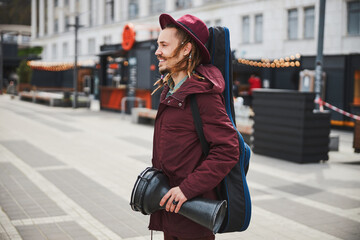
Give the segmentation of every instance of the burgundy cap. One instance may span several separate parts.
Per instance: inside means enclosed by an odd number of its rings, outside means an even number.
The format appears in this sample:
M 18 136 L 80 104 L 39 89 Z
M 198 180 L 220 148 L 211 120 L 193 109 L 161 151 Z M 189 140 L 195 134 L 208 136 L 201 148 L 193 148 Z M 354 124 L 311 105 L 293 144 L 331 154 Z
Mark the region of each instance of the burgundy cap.
M 210 56 L 209 52 L 205 46 L 206 43 L 209 37 L 209 32 L 207 27 L 203 21 L 196 17 L 188 14 L 183 16 L 177 20 L 174 20 L 170 15 L 166 14 L 161 14 L 159 18 L 160 25 L 163 30 L 167 25 L 171 23 L 174 24 L 182 29 L 187 33 L 194 39 L 198 46 L 201 53 L 202 58 L 202 62 L 200 62 L 205 64 L 210 62 Z

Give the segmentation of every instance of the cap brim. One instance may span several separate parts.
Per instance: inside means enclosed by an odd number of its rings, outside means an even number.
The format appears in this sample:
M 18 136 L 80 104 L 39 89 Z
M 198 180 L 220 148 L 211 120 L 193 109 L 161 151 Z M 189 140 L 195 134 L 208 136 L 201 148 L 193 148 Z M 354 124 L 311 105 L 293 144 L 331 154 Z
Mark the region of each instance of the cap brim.
M 192 33 L 181 24 L 179 23 L 173 18 L 168 14 L 161 14 L 159 18 L 159 22 L 162 30 L 163 29 L 168 25 L 171 24 L 173 24 L 184 30 L 187 33 L 192 36 L 192 37 L 195 41 L 201 52 L 202 59 L 201 63 L 206 64 L 210 62 L 210 54 L 208 50 L 204 44 Z

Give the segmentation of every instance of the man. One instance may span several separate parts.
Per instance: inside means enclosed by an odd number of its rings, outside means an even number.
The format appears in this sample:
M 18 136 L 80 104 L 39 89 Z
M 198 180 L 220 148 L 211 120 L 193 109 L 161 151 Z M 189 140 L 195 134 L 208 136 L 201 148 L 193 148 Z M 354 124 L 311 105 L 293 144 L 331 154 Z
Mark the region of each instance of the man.
M 257 75 L 253 74 L 252 74 L 248 80 L 249 86 L 250 84 L 249 89 L 249 95 L 252 96 L 252 93 L 254 89 L 260 88 L 262 87 L 261 85 L 261 81 L 259 77 Z
M 183 203 L 195 197 L 201 197 L 211 199 L 217 199 L 216 188 L 222 180 L 237 162 L 239 155 L 239 150 L 237 134 L 226 113 L 222 94 L 225 84 L 220 71 L 215 67 L 209 64 L 210 54 L 204 45 L 209 37 L 209 32 L 203 21 L 191 15 L 185 15 L 176 21 L 169 14 L 162 14 L 159 19 L 162 30 L 158 39 L 158 48 L 155 54 L 159 61 L 159 70 L 163 77 L 157 83 L 159 88 L 164 87 L 162 92 L 154 129 L 153 157 L 152 162 L 154 167 L 162 170 L 167 177 L 171 188 L 159 203 L 162 207 L 165 203 L 165 210 L 157 211 L 150 216 L 149 230 L 164 231 L 164 240 L 197 239 L 214 239 L 215 237 L 211 231 L 188 219 L 178 214 Z M 210 151 L 206 158 L 202 153 L 202 147 L 195 128 L 189 100 L 190 94 L 195 94 L 201 116 L 205 138 L 210 143 Z

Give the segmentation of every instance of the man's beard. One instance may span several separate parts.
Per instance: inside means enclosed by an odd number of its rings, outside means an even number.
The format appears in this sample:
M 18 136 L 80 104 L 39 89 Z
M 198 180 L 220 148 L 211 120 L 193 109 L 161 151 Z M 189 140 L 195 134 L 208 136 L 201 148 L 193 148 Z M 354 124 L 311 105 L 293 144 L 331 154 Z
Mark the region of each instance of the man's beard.
M 165 69 L 163 70 L 159 70 L 159 72 L 161 75 L 165 75 L 171 72 L 170 71 L 169 69 Z
M 168 65 L 165 69 L 160 70 L 160 69 L 159 67 L 159 71 L 161 75 L 165 75 L 171 72 L 171 70 Z M 164 58 L 165 61 L 169 59 L 170 58 Z
M 165 69 L 161 70 L 159 68 L 159 72 L 160 74 L 165 76 L 167 74 L 173 72 L 171 71 L 174 66 L 172 64 L 171 66 L 167 66 Z M 179 53 L 176 55 L 172 54 L 172 56 L 167 57 L 163 58 L 167 61 L 171 59 L 178 58 L 178 56 L 181 54 Z

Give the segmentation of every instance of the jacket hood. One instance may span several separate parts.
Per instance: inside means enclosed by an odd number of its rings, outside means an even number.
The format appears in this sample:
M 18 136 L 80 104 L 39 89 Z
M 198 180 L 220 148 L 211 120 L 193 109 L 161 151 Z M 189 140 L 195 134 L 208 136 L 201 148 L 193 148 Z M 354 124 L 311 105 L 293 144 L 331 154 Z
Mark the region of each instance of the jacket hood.
M 206 93 L 223 93 L 225 86 L 225 82 L 221 73 L 219 69 L 214 66 L 210 64 L 205 65 L 201 65 L 194 70 L 201 76 L 205 79 L 199 79 L 194 76 L 186 80 L 186 81 L 177 92 L 172 95 L 180 100 L 184 100 L 187 96 L 191 94 Z

